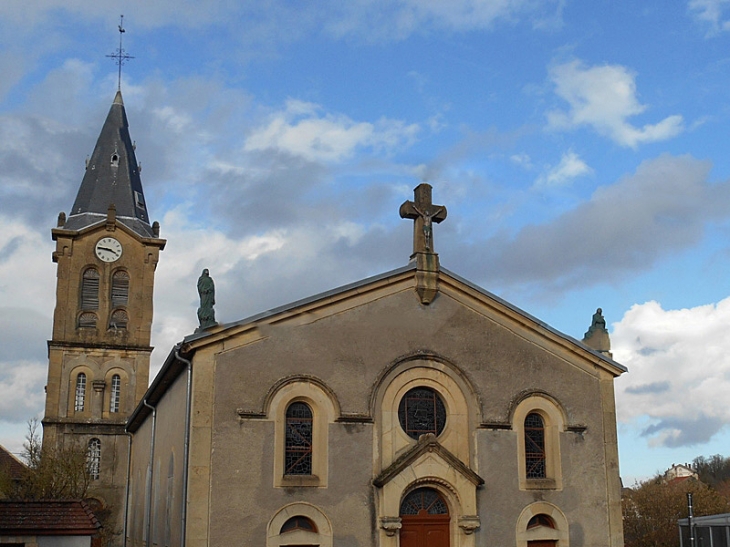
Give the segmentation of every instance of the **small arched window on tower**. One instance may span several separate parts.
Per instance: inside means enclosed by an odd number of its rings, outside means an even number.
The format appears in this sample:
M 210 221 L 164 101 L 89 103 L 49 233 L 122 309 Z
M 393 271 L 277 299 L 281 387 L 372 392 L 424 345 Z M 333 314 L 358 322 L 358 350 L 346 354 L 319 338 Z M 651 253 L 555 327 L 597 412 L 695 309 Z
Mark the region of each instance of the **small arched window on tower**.
M 85 373 L 82 372 L 77 375 L 76 380 L 75 390 L 74 409 L 75 412 L 83 412 L 85 407 L 85 399 L 87 378 Z
M 89 440 L 87 455 L 87 467 L 90 480 L 98 480 L 100 475 L 101 445 L 99 438 L 93 438 Z
M 531 479 L 540 479 L 546 477 L 545 429 L 543 418 L 540 414 L 533 412 L 526 416 L 524 425 L 525 445 L 525 460 L 526 478 Z
M 118 309 L 113 311 L 110 318 L 109 328 L 113 330 L 124 330 L 127 328 L 128 320 L 128 316 L 125 310 Z
M 289 405 L 286 411 L 286 431 L 284 475 L 312 475 L 312 469 L 313 414 L 311 408 L 306 403 L 299 401 Z
M 111 157 L 111 166 L 114 167 L 118 167 L 119 163 L 119 156 L 116 150 L 115 151 Z
M 96 328 L 97 322 L 97 315 L 93 312 L 83 312 L 79 314 L 78 323 L 79 328 Z
M 99 272 L 94 268 L 89 268 L 83 271 L 81 293 L 81 301 L 80 305 L 82 310 L 97 310 L 99 306 Z
M 112 276 L 111 291 L 111 302 L 112 308 L 124 307 L 128 304 L 129 290 L 129 274 L 123 270 L 116 270 Z
M 112 376 L 111 382 L 110 405 L 109 411 L 112 413 L 118 413 L 120 408 L 121 386 L 121 380 L 120 375 L 116 374 Z

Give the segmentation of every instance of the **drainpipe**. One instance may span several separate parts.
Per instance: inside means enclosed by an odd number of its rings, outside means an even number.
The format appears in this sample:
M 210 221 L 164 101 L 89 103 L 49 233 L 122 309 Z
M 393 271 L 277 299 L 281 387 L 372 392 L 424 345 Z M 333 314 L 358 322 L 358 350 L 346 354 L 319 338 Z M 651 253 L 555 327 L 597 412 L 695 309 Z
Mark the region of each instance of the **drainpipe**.
M 176 358 L 187 365 L 186 396 L 185 426 L 184 435 L 183 460 L 182 494 L 181 499 L 182 506 L 181 517 L 181 540 L 180 545 L 184 547 L 186 543 L 187 494 L 188 488 L 189 464 L 190 429 L 191 421 L 192 372 L 192 362 L 182 357 L 176 348 L 175 355 Z
M 127 547 L 128 525 L 129 502 L 130 482 L 131 459 L 132 451 L 132 443 L 133 437 L 131 433 L 125 431 L 125 435 L 129 438 L 127 465 L 127 477 L 125 487 L 125 495 L 124 497 L 125 501 L 123 527 L 123 546 Z
M 150 545 L 151 525 L 152 503 L 152 483 L 154 463 L 154 453 L 156 433 L 156 408 L 148 404 L 146 399 L 143 399 L 142 404 L 146 407 L 152 410 L 152 427 L 150 449 L 149 466 L 147 476 L 147 489 L 146 502 L 147 510 L 145 516 L 145 536 L 143 542 L 147 547 Z

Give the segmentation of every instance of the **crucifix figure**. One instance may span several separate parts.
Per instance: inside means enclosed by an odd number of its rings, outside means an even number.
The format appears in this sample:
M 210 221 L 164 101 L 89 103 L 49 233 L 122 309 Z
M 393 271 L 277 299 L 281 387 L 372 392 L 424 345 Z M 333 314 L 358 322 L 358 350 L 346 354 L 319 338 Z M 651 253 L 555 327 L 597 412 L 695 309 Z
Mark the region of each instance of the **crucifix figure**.
M 433 223 L 440 223 L 446 218 L 447 214 L 445 206 L 435 205 L 432 202 L 432 187 L 426 183 L 421 183 L 414 190 L 414 201 L 407 201 L 402 204 L 399 211 L 401 218 L 408 218 L 414 220 L 414 240 L 413 253 L 433 253 Z

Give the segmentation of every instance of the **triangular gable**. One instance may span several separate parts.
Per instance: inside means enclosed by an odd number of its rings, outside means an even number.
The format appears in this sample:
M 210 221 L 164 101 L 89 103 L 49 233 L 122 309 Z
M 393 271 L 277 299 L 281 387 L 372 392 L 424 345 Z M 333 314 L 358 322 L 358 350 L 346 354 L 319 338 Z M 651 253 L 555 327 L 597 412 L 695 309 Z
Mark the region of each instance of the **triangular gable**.
M 406 469 L 416 462 L 425 454 L 431 454 L 438 457 L 449 467 L 454 469 L 470 482 L 477 486 L 484 484 L 484 480 L 456 457 L 448 450 L 440 444 L 434 434 L 430 433 L 421 436 L 415 445 L 399 457 L 373 480 L 373 483 L 376 487 L 381 488 L 396 477 Z
M 350 307 L 349 302 L 371 292 L 374 298 L 381 297 L 387 293 L 407 290 L 417 272 L 417 265 L 412 262 L 406 266 L 294 302 L 242 320 L 217 326 L 186 337 L 182 342 L 186 352 L 202 347 L 265 325 L 270 325 L 299 316 L 307 320 L 339 312 Z M 480 314 L 485 307 L 491 311 L 494 319 L 504 326 L 515 325 L 528 329 L 546 342 L 557 344 L 584 361 L 597 365 L 614 376 L 627 372 L 626 368 L 606 355 L 557 330 L 508 302 L 442 267 L 439 274 L 440 292 L 473 309 Z

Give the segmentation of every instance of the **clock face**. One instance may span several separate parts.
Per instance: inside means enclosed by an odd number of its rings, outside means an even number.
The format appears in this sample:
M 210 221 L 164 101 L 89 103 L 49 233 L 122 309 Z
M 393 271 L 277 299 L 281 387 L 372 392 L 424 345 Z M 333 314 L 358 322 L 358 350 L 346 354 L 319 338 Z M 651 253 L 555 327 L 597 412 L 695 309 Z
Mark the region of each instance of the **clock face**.
M 105 262 L 113 262 L 119 259 L 122 255 L 122 246 L 119 241 L 111 237 L 105 237 L 98 241 L 95 247 L 96 256 L 101 260 Z

